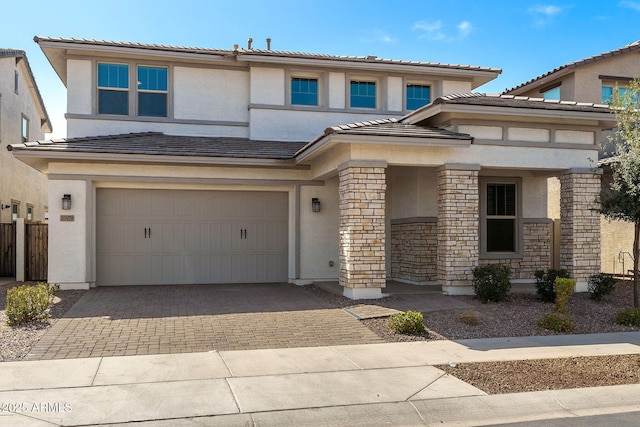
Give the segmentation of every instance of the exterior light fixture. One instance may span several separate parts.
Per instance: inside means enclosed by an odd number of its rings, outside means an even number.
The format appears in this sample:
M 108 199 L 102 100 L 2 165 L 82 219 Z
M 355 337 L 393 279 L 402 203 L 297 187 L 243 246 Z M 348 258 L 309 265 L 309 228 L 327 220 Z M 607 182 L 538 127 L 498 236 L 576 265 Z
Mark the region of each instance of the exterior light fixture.
M 65 194 L 62 198 L 62 209 L 65 210 L 70 210 L 71 208 L 71 195 L 69 194 Z
M 319 199 L 317 198 L 312 198 L 312 212 L 320 212 L 321 205 Z

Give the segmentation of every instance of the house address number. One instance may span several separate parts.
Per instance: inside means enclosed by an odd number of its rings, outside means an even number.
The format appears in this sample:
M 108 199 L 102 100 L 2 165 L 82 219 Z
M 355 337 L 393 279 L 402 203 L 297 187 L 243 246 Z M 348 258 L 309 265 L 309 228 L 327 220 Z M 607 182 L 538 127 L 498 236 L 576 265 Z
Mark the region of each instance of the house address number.
M 63 222 L 71 222 L 75 221 L 74 216 L 75 215 L 61 215 L 60 217 L 60 221 Z

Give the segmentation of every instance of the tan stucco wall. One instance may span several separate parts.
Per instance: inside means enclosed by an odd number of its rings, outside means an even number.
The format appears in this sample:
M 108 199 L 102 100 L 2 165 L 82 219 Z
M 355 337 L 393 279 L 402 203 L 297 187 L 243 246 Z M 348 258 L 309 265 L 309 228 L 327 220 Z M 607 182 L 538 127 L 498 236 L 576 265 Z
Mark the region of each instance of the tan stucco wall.
M 21 143 L 21 126 L 23 113 L 29 120 L 29 140 L 43 140 L 45 135 L 41 127 L 41 119 L 36 106 L 36 99 L 28 88 L 27 72 L 23 62 L 16 67 L 15 58 L 0 58 L 0 202 L 4 205 L 11 205 L 12 201 L 19 202 L 19 218 L 27 218 L 27 205 L 33 205 L 34 220 L 41 221 L 45 219 L 45 207 L 48 206 L 47 185 L 46 177 L 17 159 L 6 148 L 8 144 Z M 0 214 L 0 222 L 4 223 L 11 222 L 11 209 L 1 209 Z M 17 69 L 19 73 L 19 89 L 17 94 L 14 90 L 14 74 Z
M 632 223 L 617 221 L 611 221 L 601 216 L 601 267 L 603 272 L 614 274 L 626 274 L 627 271 L 633 269 L 633 260 L 632 256 L 633 250 L 634 227 Z

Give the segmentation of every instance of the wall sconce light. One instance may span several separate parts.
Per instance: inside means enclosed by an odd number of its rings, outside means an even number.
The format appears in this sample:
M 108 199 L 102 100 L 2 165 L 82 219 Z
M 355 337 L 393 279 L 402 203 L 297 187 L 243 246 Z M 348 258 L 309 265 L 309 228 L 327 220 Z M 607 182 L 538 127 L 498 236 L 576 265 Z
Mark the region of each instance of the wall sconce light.
M 71 208 L 71 195 L 69 194 L 65 194 L 62 198 L 62 209 L 65 210 L 70 210 Z
M 312 198 L 312 212 L 320 212 L 321 206 L 320 202 L 318 198 Z

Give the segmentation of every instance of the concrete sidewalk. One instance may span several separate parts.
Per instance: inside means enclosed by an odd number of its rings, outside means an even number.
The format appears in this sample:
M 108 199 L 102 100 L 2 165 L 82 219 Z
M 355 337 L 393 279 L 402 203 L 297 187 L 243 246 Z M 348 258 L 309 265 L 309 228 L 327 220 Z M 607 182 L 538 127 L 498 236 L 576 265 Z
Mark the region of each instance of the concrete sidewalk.
M 140 426 L 251 425 L 269 426 L 346 425 L 483 425 L 636 412 L 640 410 L 640 384 L 620 386 L 498 395 L 490 395 L 433 367 L 453 360 L 458 363 L 614 354 L 640 354 L 640 332 L 626 333 L 399 343 L 340 346 L 94 358 L 1 363 L 0 369 L 0 426 L 101 425 L 138 421 Z

